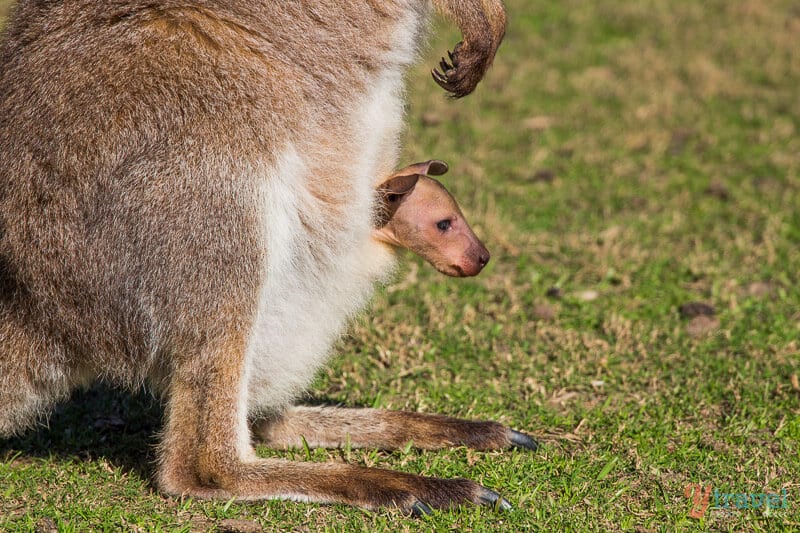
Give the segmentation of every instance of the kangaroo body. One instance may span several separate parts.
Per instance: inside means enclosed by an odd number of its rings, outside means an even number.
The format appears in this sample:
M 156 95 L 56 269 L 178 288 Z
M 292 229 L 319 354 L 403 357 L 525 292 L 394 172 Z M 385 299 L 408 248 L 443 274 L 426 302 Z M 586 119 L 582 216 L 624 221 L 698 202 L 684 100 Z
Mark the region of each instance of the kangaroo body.
M 402 74 L 414 57 L 414 37 L 419 35 L 422 13 L 400 9 L 384 22 L 379 12 L 351 14 L 328 7 L 327 24 L 316 37 L 328 45 L 308 48 L 312 12 L 298 3 L 263 3 L 257 17 L 245 10 L 229 13 L 168 2 L 156 9 L 143 2 L 125 2 L 115 10 L 98 8 L 94 2 L 59 3 L 30 22 L 39 24 L 16 36 L 13 25 L 6 47 L 19 53 L 6 61 L 3 76 L 3 255 L 15 300 L 2 303 L 5 314 L 27 309 L 29 329 L 40 332 L 40 320 L 62 335 L 41 339 L 47 348 L 35 350 L 42 375 L 52 381 L 41 388 L 59 395 L 98 376 L 132 385 L 171 374 L 172 355 L 187 334 L 214 338 L 207 328 L 222 317 L 243 334 L 249 412 L 283 408 L 313 377 L 345 319 L 367 300 L 374 280 L 389 270 L 390 256 L 370 240 L 374 176 L 387 174 L 394 164 L 402 118 Z M 326 68 L 343 49 L 353 56 L 338 70 Z M 93 47 L 75 45 L 86 35 L 104 40 Z M 46 23 L 52 19 L 71 21 L 53 33 Z M 284 29 L 280 42 L 269 38 L 275 25 Z M 373 50 L 385 50 L 386 57 L 373 57 L 364 65 Z M 354 32 L 364 44 L 353 50 Z M 362 20 L 363 27 L 352 27 L 348 19 Z
M 22 0 L 8 26 L 0 56 L 0 433 L 10 435 L 29 425 L 75 388 L 99 379 L 133 388 L 147 381 L 164 394 L 166 406 L 157 483 L 165 492 L 199 497 L 278 498 L 350 503 L 373 509 L 385 504 L 415 510 L 467 501 L 497 500 L 481 487 L 465 480 L 438 480 L 342 465 L 313 465 L 255 458 L 248 421 L 261 420 L 254 433 L 273 445 L 286 438 L 284 427 L 310 434 L 316 428 L 332 426 L 337 415 L 289 407 L 319 369 L 347 319 L 367 301 L 375 282 L 391 270 L 392 252 L 373 239 L 375 176 L 387 176 L 396 163 L 403 108 L 403 74 L 413 60 L 430 9 L 426 2 L 303 2 L 80 0 L 71 2 Z M 455 94 L 480 80 L 500 41 L 489 31 L 488 53 L 467 39 L 435 79 Z M 486 27 L 502 26 L 505 19 L 475 3 Z M 516 435 L 492 424 L 496 445 L 509 445 Z M 460 25 L 474 16 L 448 1 L 438 7 L 461 10 Z M 463 72 L 480 55 L 485 60 Z M 441 490 L 458 481 L 458 491 Z

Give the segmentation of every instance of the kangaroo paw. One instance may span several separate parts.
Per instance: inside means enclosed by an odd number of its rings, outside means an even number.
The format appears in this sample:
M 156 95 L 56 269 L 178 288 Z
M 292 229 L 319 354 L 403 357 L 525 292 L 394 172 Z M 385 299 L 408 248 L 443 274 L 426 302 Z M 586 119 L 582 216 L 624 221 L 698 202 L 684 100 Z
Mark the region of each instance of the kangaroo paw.
M 484 46 L 472 47 L 463 41 L 458 43 L 452 52 L 448 51 L 449 62 L 443 57 L 440 62 L 439 69 L 432 70 L 432 75 L 437 84 L 457 98 L 465 96 L 472 92 L 483 77 L 493 58 L 493 50 L 489 47 Z
M 491 507 L 496 510 L 506 511 L 512 508 L 511 504 L 497 493 L 474 482 L 463 478 L 451 479 L 429 478 L 414 476 L 407 479 L 406 487 L 398 487 L 397 492 L 393 494 L 391 490 L 381 494 L 378 490 L 376 504 L 381 507 L 394 505 L 413 516 L 420 516 L 429 514 L 438 509 L 445 509 L 464 504 L 471 504 Z

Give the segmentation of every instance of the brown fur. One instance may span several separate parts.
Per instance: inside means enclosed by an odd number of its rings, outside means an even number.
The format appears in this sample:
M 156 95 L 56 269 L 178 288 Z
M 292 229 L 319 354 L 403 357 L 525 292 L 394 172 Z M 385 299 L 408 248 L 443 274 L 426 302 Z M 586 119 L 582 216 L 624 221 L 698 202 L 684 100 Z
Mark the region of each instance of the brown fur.
M 512 444 L 508 429 L 496 422 L 470 421 L 430 414 L 372 409 L 355 409 L 324 407 L 305 407 L 297 406 L 288 410 L 275 419 L 256 424 L 256 434 L 269 446 L 278 448 L 291 447 L 302 447 L 301 435 L 309 446 L 335 448 L 348 444 L 356 448 L 371 447 L 389 450 L 401 448 L 411 442 L 416 447 L 422 449 L 438 449 L 449 446 L 465 446 L 484 450 L 505 448 Z
M 272 260 L 296 266 L 281 273 L 298 282 L 296 290 L 332 298 L 325 302 L 338 317 L 356 307 L 363 295 L 335 292 L 340 286 L 327 279 L 351 245 L 367 246 L 368 222 L 354 230 L 349 225 L 370 217 L 359 180 L 368 175 L 388 175 L 396 162 L 397 141 L 386 124 L 371 156 L 361 147 L 355 106 L 371 102 L 382 76 L 401 74 L 408 61 L 393 53 L 399 27 L 411 33 L 399 41 L 413 43 L 419 39 L 427 3 L 408 0 L 377 2 L 110 0 L 21 0 L 8 26 L 0 54 L 0 435 L 10 435 L 30 425 L 74 388 L 100 379 L 131 388 L 147 381 L 165 397 L 166 410 L 157 481 L 164 492 L 198 497 L 281 498 L 350 503 L 372 509 L 391 504 L 416 513 L 463 502 L 494 503 L 499 496 L 470 481 L 429 479 L 402 473 L 340 465 L 300 464 L 255 458 L 247 425 L 248 409 L 267 411 L 258 433 L 279 443 L 291 441 L 285 431 L 293 416 L 278 393 L 254 401 L 253 361 L 247 358 L 266 294 L 281 297 L 268 305 L 286 305 L 294 296 L 268 284 Z M 465 41 L 456 51 L 457 64 L 436 79 L 457 96 L 471 91 L 486 71 L 500 42 L 505 21 L 500 0 L 435 1 L 463 29 Z M 492 424 L 478 425 L 413 415 L 367 414 L 408 429 L 388 431 L 383 440 L 367 435 L 363 441 L 390 446 L 409 439 L 431 446 L 461 443 L 483 447 L 531 444 L 516 433 Z M 295 430 L 340 424 L 342 414 L 330 411 L 294 424 Z M 293 239 L 286 249 L 269 249 L 264 242 L 280 242 L 284 225 Z M 268 387 L 281 385 L 259 368 Z M 287 206 L 276 192 L 295 195 Z M 334 443 L 335 428 L 326 431 L 325 442 Z M 368 170 L 352 168 L 357 160 L 370 164 Z M 301 174 L 304 182 L 281 183 Z M 277 214 L 264 226 L 263 213 Z M 270 174 L 289 167 L 294 174 Z M 333 304 L 354 300 L 343 310 Z

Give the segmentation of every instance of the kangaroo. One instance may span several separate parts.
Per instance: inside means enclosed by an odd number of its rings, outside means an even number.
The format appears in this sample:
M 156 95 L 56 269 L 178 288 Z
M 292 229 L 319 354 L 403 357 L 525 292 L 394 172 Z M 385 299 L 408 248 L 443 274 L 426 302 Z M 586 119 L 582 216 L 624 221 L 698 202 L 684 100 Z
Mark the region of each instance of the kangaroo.
M 457 202 L 442 184 L 428 175 L 441 175 L 447 172 L 448 166 L 444 161 L 432 160 L 421 163 L 417 163 L 396 172 L 378 187 L 379 210 L 373 237 L 379 241 L 391 246 L 409 249 L 424 258 L 440 272 L 446 275 L 460 277 L 477 275 L 489 261 L 491 255 L 473 232 L 463 215 Z
M 304 439 L 312 446 L 338 445 L 347 437 L 356 445 L 392 448 L 411 441 L 422 449 L 461 444 L 477 448 L 536 447 L 532 438 L 492 422 L 472 422 L 414 413 L 293 406 L 295 399 L 308 387 L 349 318 L 364 305 L 393 262 L 392 248 L 372 237 L 376 217 L 374 176 L 387 176 L 396 165 L 403 110 L 403 75 L 414 62 L 433 6 L 456 22 L 465 37 L 432 74 L 435 81 L 456 98 L 470 93 L 488 69 L 505 31 L 502 0 L 268 1 L 220 0 L 20 0 L 7 25 L 0 54 L 0 435 L 12 435 L 31 425 L 71 392 L 98 379 L 133 389 L 146 383 L 164 398 L 164 418 L 155 482 L 165 494 L 240 500 L 277 499 L 349 504 L 372 510 L 387 506 L 418 514 L 463 503 L 509 506 L 497 493 L 466 479 L 441 479 L 346 464 L 314 464 L 256 457 L 252 437 L 272 446 L 298 445 Z

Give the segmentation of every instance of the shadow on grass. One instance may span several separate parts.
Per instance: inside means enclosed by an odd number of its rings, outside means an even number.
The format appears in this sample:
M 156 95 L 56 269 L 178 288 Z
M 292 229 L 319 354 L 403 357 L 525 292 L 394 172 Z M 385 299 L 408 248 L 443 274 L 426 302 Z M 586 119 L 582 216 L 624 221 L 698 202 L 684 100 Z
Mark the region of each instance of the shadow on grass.
M 47 421 L 14 438 L 0 440 L 0 461 L 8 461 L 13 457 L 23 460 L 31 457 L 87 461 L 103 457 L 112 465 L 151 481 L 155 472 L 156 448 L 162 421 L 163 409 L 158 399 L 146 392 L 132 393 L 98 384 L 86 390 L 75 391 L 69 401 L 58 404 Z M 302 403 L 306 405 L 332 405 L 330 399 L 322 397 L 306 397 Z M 350 407 L 368 407 L 356 403 Z
M 102 385 L 96 385 L 86 390 L 76 391 L 69 401 L 59 404 L 52 412 L 47 422 L 37 426 L 17 437 L 9 439 L 0 439 L 0 461 L 7 461 L 16 455 L 21 459 L 34 457 L 64 459 L 90 460 L 103 457 L 112 465 L 137 474 L 143 479 L 150 480 L 154 471 L 155 461 L 155 449 L 162 416 L 162 407 L 157 399 L 145 392 L 131 394 Z

